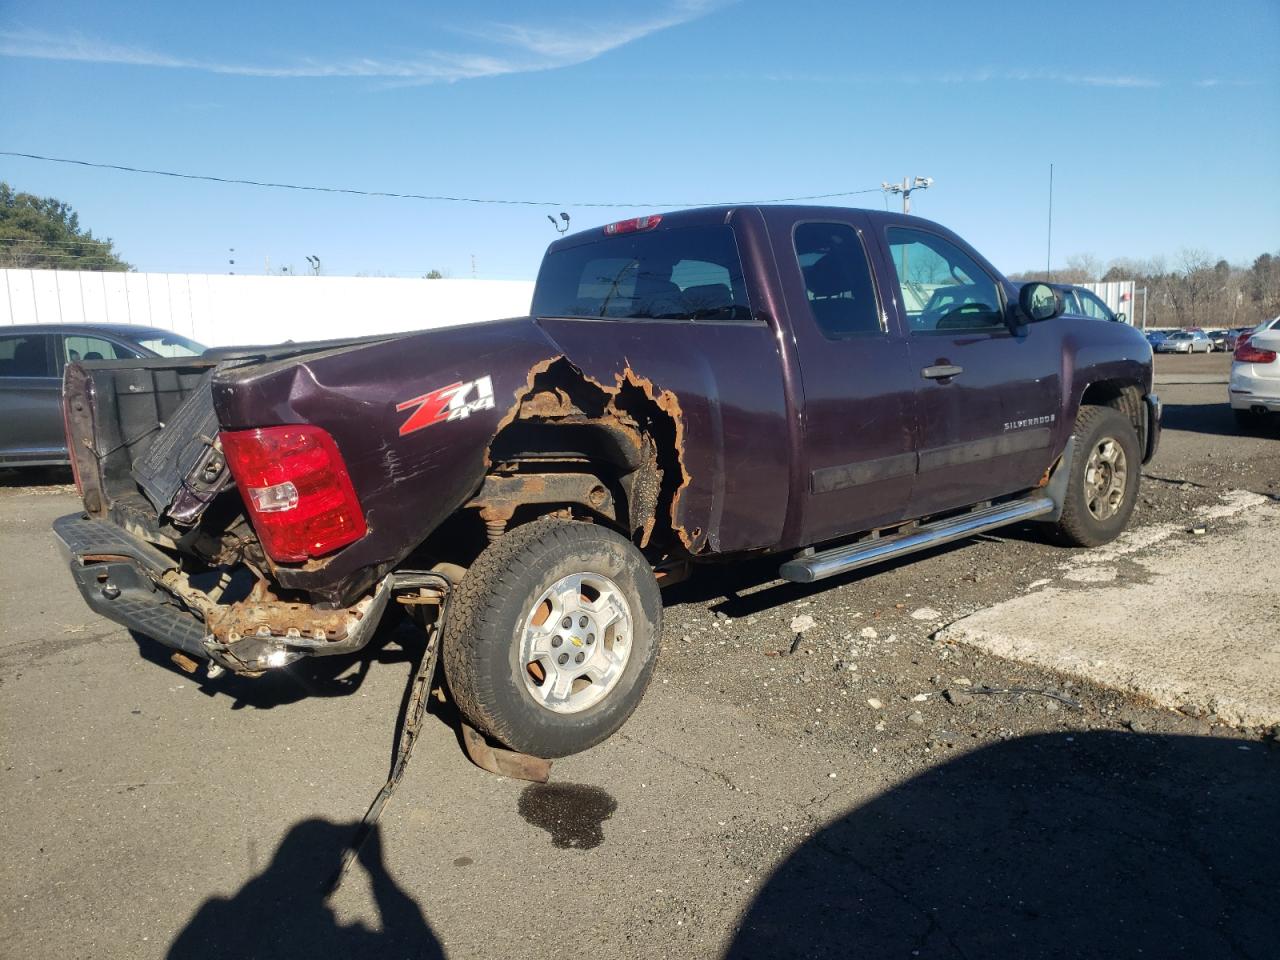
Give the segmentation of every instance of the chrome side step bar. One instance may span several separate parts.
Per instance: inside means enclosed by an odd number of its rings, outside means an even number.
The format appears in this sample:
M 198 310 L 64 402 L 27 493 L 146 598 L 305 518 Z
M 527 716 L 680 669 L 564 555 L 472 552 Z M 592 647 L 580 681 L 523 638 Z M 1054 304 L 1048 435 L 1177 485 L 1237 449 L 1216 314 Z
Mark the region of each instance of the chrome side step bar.
M 932 547 L 986 532 L 1009 524 L 1041 517 L 1056 511 L 1056 504 L 1049 496 L 1039 495 L 1006 502 L 916 527 L 904 532 L 857 542 L 794 558 L 780 565 L 780 577 L 794 582 L 808 583 Z

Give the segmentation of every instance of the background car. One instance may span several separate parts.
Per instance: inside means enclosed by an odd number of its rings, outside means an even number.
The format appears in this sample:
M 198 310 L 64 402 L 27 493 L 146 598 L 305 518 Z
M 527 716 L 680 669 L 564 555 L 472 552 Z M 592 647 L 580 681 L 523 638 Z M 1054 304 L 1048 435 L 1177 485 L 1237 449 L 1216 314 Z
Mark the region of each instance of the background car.
M 1248 342 L 1254 336 L 1260 333 L 1276 330 L 1280 330 L 1280 316 L 1265 321 L 1239 334 L 1236 340 L 1236 349 Z
M 1145 336 L 1148 342 L 1153 348 L 1159 343 L 1167 339 L 1168 335 L 1165 331 L 1152 330 L 1145 333 Z
M 62 371 L 68 361 L 196 356 L 204 353 L 205 347 L 181 335 L 153 327 L 117 324 L 39 324 L 0 326 L 0 466 L 41 466 L 69 464 L 61 406 Z
M 1154 345 L 1153 350 L 1158 353 L 1208 353 L 1213 351 L 1212 341 L 1201 331 L 1180 331 L 1172 334 L 1165 339 Z
M 1226 343 L 1227 330 L 1218 329 L 1209 331 L 1207 334 L 1215 351 L 1223 351 L 1227 350 Z
M 1272 328 L 1256 333 L 1245 343 L 1239 346 L 1234 353 L 1228 391 L 1228 398 L 1238 424 L 1243 428 L 1252 429 L 1280 413 L 1280 328 Z
M 1244 334 L 1251 332 L 1252 327 L 1241 327 L 1228 330 L 1226 338 L 1226 347 L 1228 351 L 1234 351 L 1238 345 L 1239 338 Z

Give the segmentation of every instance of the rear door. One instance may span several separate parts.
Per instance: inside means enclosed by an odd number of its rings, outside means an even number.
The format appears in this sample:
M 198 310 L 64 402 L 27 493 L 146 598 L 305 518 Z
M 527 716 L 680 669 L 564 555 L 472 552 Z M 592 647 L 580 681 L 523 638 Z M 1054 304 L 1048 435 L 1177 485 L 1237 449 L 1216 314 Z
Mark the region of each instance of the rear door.
M 864 217 L 851 211 L 839 220 L 813 219 L 792 224 L 789 242 L 774 238 L 779 270 L 795 340 L 804 393 L 803 430 L 807 485 L 802 542 L 813 543 L 898 522 L 906 517 L 916 471 L 913 380 L 907 342 L 897 319 L 887 314 L 880 300 L 865 240 L 869 227 Z
M 55 335 L 43 333 L 0 334 L 0 462 L 40 464 L 65 462 L 67 458 L 61 408 L 61 385 L 55 360 Z
M 919 469 L 910 505 L 911 516 L 925 516 L 1036 486 L 1051 461 L 1054 430 L 1061 390 L 1062 320 L 1020 326 L 1015 334 L 1007 323 L 1004 287 L 995 272 L 956 239 L 922 226 L 891 222 L 885 228 L 882 249 L 897 279 L 895 308 L 907 332 L 920 430 Z

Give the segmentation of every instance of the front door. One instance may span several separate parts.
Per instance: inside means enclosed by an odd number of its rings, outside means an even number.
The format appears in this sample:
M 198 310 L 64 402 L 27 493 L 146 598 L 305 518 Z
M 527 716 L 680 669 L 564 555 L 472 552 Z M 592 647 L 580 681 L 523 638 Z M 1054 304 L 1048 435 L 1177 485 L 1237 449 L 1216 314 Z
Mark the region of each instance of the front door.
M 891 225 L 885 231 L 885 248 L 897 281 L 897 310 L 906 329 L 916 394 L 920 438 L 918 475 L 910 504 L 910 515 L 918 517 L 961 507 L 1036 486 L 1052 460 L 1052 442 L 1061 389 L 1061 332 L 1058 324 L 1032 324 L 1010 329 L 1001 282 L 958 243 L 925 228 Z
M 906 517 L 916 469 L 913 417 L 914 395 L 908 345 L 896 318 L 887 315 L 879 299 L 864 241 L 868 226 L 858 214 L 849 214 L 849 221 L 808 221 L 794 225 L 790 251 L 777 244 L 780 275 L 789 305 L 804 393 L 804 449 L 807 460 L 803 542 L 813 543 L 898 522 Z

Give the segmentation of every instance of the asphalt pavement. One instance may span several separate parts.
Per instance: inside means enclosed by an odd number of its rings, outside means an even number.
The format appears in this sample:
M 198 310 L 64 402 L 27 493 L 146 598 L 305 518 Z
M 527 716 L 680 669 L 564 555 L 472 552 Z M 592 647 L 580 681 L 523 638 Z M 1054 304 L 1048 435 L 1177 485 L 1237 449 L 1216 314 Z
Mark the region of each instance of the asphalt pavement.
M 936 550 L 918 559 L 808 587 L 776 582 L 767 563 L 711 572 L 668 592 L 663 651 L 650 693 L 620 734 L 590 752 L 556 762 L 546 787 L 498 778 L 469 765 L 443 706 L 436 703 L 405 780 L 344 886 L 330 897 L 324 890 L 354 827 L 389 770 L 398 714 L 421 640 L 407 624 L 392 622 L 363 656 L 297 665 L 259 680 L 192 678 L 170 665 L 164 648 L 95 617 L 80 601 L 48 535 L 49 521 L 77 505 L 62 476 L 5 476 L 0 487 L 0 802 L 5 812 L 0 935 L 6 956 L 29 958 L 612 957 L 1272 957 L 1280 935 L 1280 749 L 1274 731 L 1209 711 L 1165 709 L 1103 679 L 1081 677 L 1044 662 L 1009 660 L 939 632 L 965 617 L 1040 591 L 1065 589 L 1115 612 L 1149 572 L 1125 562 L 1106 583 L 1067 578 L 1088 554 L 1043 545 L 1029 527 Z M 1161 454 L 1147 471 L 1134 532 L 1185 524 L 1241 490 L 1271 502 L 1280 495 L 1280 436 L 1238 436 L 1226 407 L 1222 382 L 1161 384 L 1169 419 Z M 1247 512 L 1207 530 L 1202 543 L 1242 576 L 1258 575 L 1239 531 L 1257 531 Z M 1190 590 L 1175 607 L 1182 622 L 1214 624 L 1225 615 L 1214 599 Z M 1162 376 L 1189 358 L 1160 358 Z M 794 621 L 812 618 L 795 644 Z

